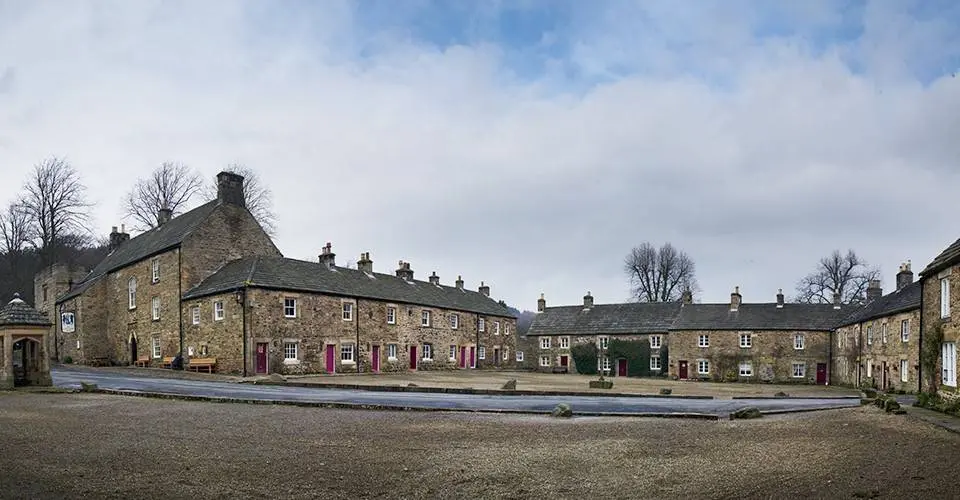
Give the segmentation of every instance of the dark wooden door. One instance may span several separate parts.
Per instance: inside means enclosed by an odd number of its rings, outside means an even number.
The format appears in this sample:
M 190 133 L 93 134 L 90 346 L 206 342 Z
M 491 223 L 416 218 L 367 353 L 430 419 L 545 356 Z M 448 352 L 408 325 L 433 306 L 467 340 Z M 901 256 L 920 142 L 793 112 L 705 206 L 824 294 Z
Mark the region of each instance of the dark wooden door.
M 560 366 L 563 367 L 568 367 L 569 361 L 569 359 L 567 355 L 561 355 L 560 358 Z
M 410 346 L 410 355 L 409 366 L 411 370 L 417 370 L 417 346 L 413 345 L 415 346 Z
M 372 371 L 375 373 L 379 373 L 380 369 L 380 346 L 375 344 L 372 348 L 372 354 L 371 352 L 372 360 Z
M 679 360 L 678 363 L 678 378 L 683 380 L 688 378 L 688 362 L 685 360 Z
M 499 366 L 500 364 L 501 356 L 501 352 L 499 348 L 495 348 L 494 351 L 494 361 L 495 365 Z
M 627 376 L 627 359 L 617 359 L 617 375 L 625 377 Z
M 825 385 L 827 381 L 827 365 L 824 363 L 818 363 L 816 370 L 816 384 L 821 385 Z
M 256 343 L 256 373 L 264 374 L 267 373 L 268 367 L 268 343 Z
M 130 344 L 131 353 L 130 354 L 131 364 L 137 363 L 138 355 L 138 350 L 137 341 L 136 337 L 131 337 Z
M 470 349 L 470 368 L 475 368 L 476 366 L 476 357 L 475 346 L 471 346 Z
M 326 369 L 327 373 L 335 373 L 335 345 L 329 343 L 326 347 L 325 359 Z
M 460 354 L 459 367 L 462 368 L 466 368 L 466 347 L 461 345 L 460 350 Z

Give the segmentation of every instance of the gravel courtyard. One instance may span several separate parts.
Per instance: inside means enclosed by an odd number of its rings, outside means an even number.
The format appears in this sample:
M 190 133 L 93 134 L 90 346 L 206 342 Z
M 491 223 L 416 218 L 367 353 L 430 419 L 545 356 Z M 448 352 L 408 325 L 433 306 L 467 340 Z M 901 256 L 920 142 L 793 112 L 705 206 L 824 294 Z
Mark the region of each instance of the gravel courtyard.
M 735 421 L 610 418 L 553 419 L 549 417 L 345 410 L 189 402 L 91 394 L 0 393 L 0 498 L 127 498 L 131 497 L 262 498 L 579 498 L 595 495 L 624 498 L 774 498 L 797 497 L 836 498 L 953 498 L 960 484 L 954 465 L 960 453 L 960 436 L 906 417 L 886 414 L 872 406 Z

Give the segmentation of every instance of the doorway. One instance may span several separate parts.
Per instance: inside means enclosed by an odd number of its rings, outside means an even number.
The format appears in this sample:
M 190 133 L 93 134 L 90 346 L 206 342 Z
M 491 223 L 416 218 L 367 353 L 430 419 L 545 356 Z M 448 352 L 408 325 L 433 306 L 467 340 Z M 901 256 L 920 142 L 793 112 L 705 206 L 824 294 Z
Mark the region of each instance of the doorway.
M 373 345 L 371 354 L 372 358 L 372 373 L 380 373 L 380 345 Z
M 560 366 L 565 369 L 564 370 L 565 372 L 568 367 L 569 363 L 569 359 L 568 355 L 560 355 Z
M 13 343 L 12 350 L 12 363 L 14 379 L 14 386 L 40 385 L 40 373 L 42 368 L 41 361 L 40 341 L 30 338 L 25 338 Z
M 268 343 L 263 343 L 261 342 L 256 344 L 256 352 L 255 369 L 257 374 L 266 374 L 268 370 Z
M 417 347 L 418 346 L 414 345 L 410 347 L 410 357 L 409 364 L 410 370 L 417 370 Z
M 678 378 L 681 380 L 686 380 L 688 377 L 688 361 L 684 360 L 678 360 Z
M 459 367 L 462 369 L 466 368 L 466 349 L 465 345 L 460 347 L 460 352 Z
M 816 369 L 816 384 L 821 385 L 826 385 L 827 381 L 827 365 L 824 363 L 818 363 Z M 884 386 L 886 383 L 886 374 L 884 368 Z
M 617 376 L 626 377 L 628 372 L 627 368 L 628 366 L 626 359 L 621 358 L 617 360 Z
M 475 346 L 471 346 L 470 349 L 470 368 L 476 368 Z
M 500 365 L 501 355 L 501 351 L 499 348 L 495 348 L 494 351 L 494 363 L 497 367 L 498 366 Z
M 135 335 L 131 335 L 130 340 L 130 363 L 131 365 L 136 363 L 138 359 L 138 350 L 137 339 Z
M 331 374 L 335 372 L 335 344 L 326 344 L 325 361 L 325 365 L 326 373 Z

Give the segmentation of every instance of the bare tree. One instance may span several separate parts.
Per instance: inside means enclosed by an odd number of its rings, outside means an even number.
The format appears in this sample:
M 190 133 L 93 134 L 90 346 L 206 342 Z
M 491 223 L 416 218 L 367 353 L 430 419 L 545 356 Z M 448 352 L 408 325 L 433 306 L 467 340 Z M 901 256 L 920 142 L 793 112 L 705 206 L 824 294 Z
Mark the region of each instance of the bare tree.
M 88 210 L 91 205 L 86 199 L 85 188 L 76 170 L 64 159 L 53 157 L 40 161 L 35 167 L 24 187 L 26 192 L 23 199 L 23 206 L 30 219 L 30 224 L 38 241 L 44 265 L 50 265 L 57 261 L 57 248 L 60 236 L 69 232 L 88 233 Z
M 880 280 L 880 270 L 874 267 L 868 267 L 867 263 L 862 259 L 851 249 L 844 255 L 839 250 L 835 250 L 829 255 L 820 259 L 815 270 L 799 281 L 796 288 L 797 294 L 794 301 L 805 303 L 833 303 L 835 293 L 839 294 L 841 302 L 845 304 L 858 303 L 865 300 L 865 293 L 870 280 Z
M 276 219 L 273 210 L 272 192 L 261 181 L 256 171 L 242 164 L 235 163 L 228 166 L 223 170 L 243 176 L 243 188 L 246 207 L 268 235 L 274 236 L 276 232 Z M 217 185 L 215 179 L 212 185 L 207 185 L 204 191 L 204 198 L 209 201 L 217 198 Z
M 699 291 L 695 276 L 695 264 L 690 256 L 674 247 L 670 243 L 666 243 L 658 249 L 647 241 L 639 246 L 632 249 L 625 259 L 624 268 L 630 282 L 632 295 L 638 302 L 671 302 L 680 300 L 683 292 L 688 290 L 692 293 Z
M 149 178 L 138 180 L 136 184 L 123 200 L 123 207 L 126 215 L 132 217 L 135 222 L 134 229 L 144 231 L 151 229 L 159 225 L 159 213 L 161 209 L 171 210 L 171 215 L 176 216 L 183 212 L 191 197 L 202 189 L 203 183 L 200 174 L 181 163 L 165 162 L 154 170 Z
M 4 253 L 8 256 L 20 256 L 23 252 L 31 240 L 31 230 L 30 217 L 25 208 L 22 201 L 18 200 L 9 204 L 4 212 L 0 212 L 0 253 Z

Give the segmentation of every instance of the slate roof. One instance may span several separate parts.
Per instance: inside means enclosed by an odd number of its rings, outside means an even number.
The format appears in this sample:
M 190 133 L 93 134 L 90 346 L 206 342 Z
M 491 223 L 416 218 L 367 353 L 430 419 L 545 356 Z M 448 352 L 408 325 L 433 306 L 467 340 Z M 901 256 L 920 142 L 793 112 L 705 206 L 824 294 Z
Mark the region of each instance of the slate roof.
M 869 302 L 864 306 L 843 319 L 837 326 L 845 326 L 920 308 L 922 288 L 921 282 L 915 281 L 909 285 Z
M 508 309 L 489 297 L 475 291 L 444 285 L 434 285 L 426 281 L 415 280 L 408 282 L 392 274 L 372 273 L 336 266 L 332 270 L 319 263 L 280 257 L 247 257 L 229 262 L 198 285 L 184 294 L 186 300 L 237 289 L 245 285 L 255 288 L 322 293 L 436 307 L 503 317 L 515 317 Z
M 720 304 L 691 304 L 683 308 L 672 326 L 670 330 L 821 330 L 826 331 L 834 329 L 840 319 L 851 313 L 851 308 L 861 307 L 845 305 L 840 309 L 834 309 L 833 304 L 808 304 L 786 303 L 779 309 L 776 303 L 744 303 L 739 305 L 738 311 L 730 311 L 730 305 L 726 303 Z
M 919 276 L 924 277 L 928 275 L 939 271 L 947 267 L 960 261 L 960 238 L 938 255 L 924 270 L 920 272 Z
M 57 299 L 57 303 L 63 302 L 79 295 L 99 279 L 110 272 L 180 245 L 188 234 L 206 219 L 218 205 L 218 200 L 213 200 L 176 217 L 164 224 L 151 230 L 138 235 L 123 243 L 115 250 L 106 256 L 84 279 L 65 294 Z
M 549 307 L 535 316 L 532 324 L 527 332 L 528 336 L 551 335 L 606 335 L 666 332 L 682 309 L 679 302 L 674 303 L 644 303 L 596 304 L 586 311 L 582 305 L 572 306 Z
M 50 326 L 51 324 L 45 316 L 32 307 L 27 304 L 20 298 L 19 294 L 15 294 L 13 299 L 0 310 L 0 326 Z

